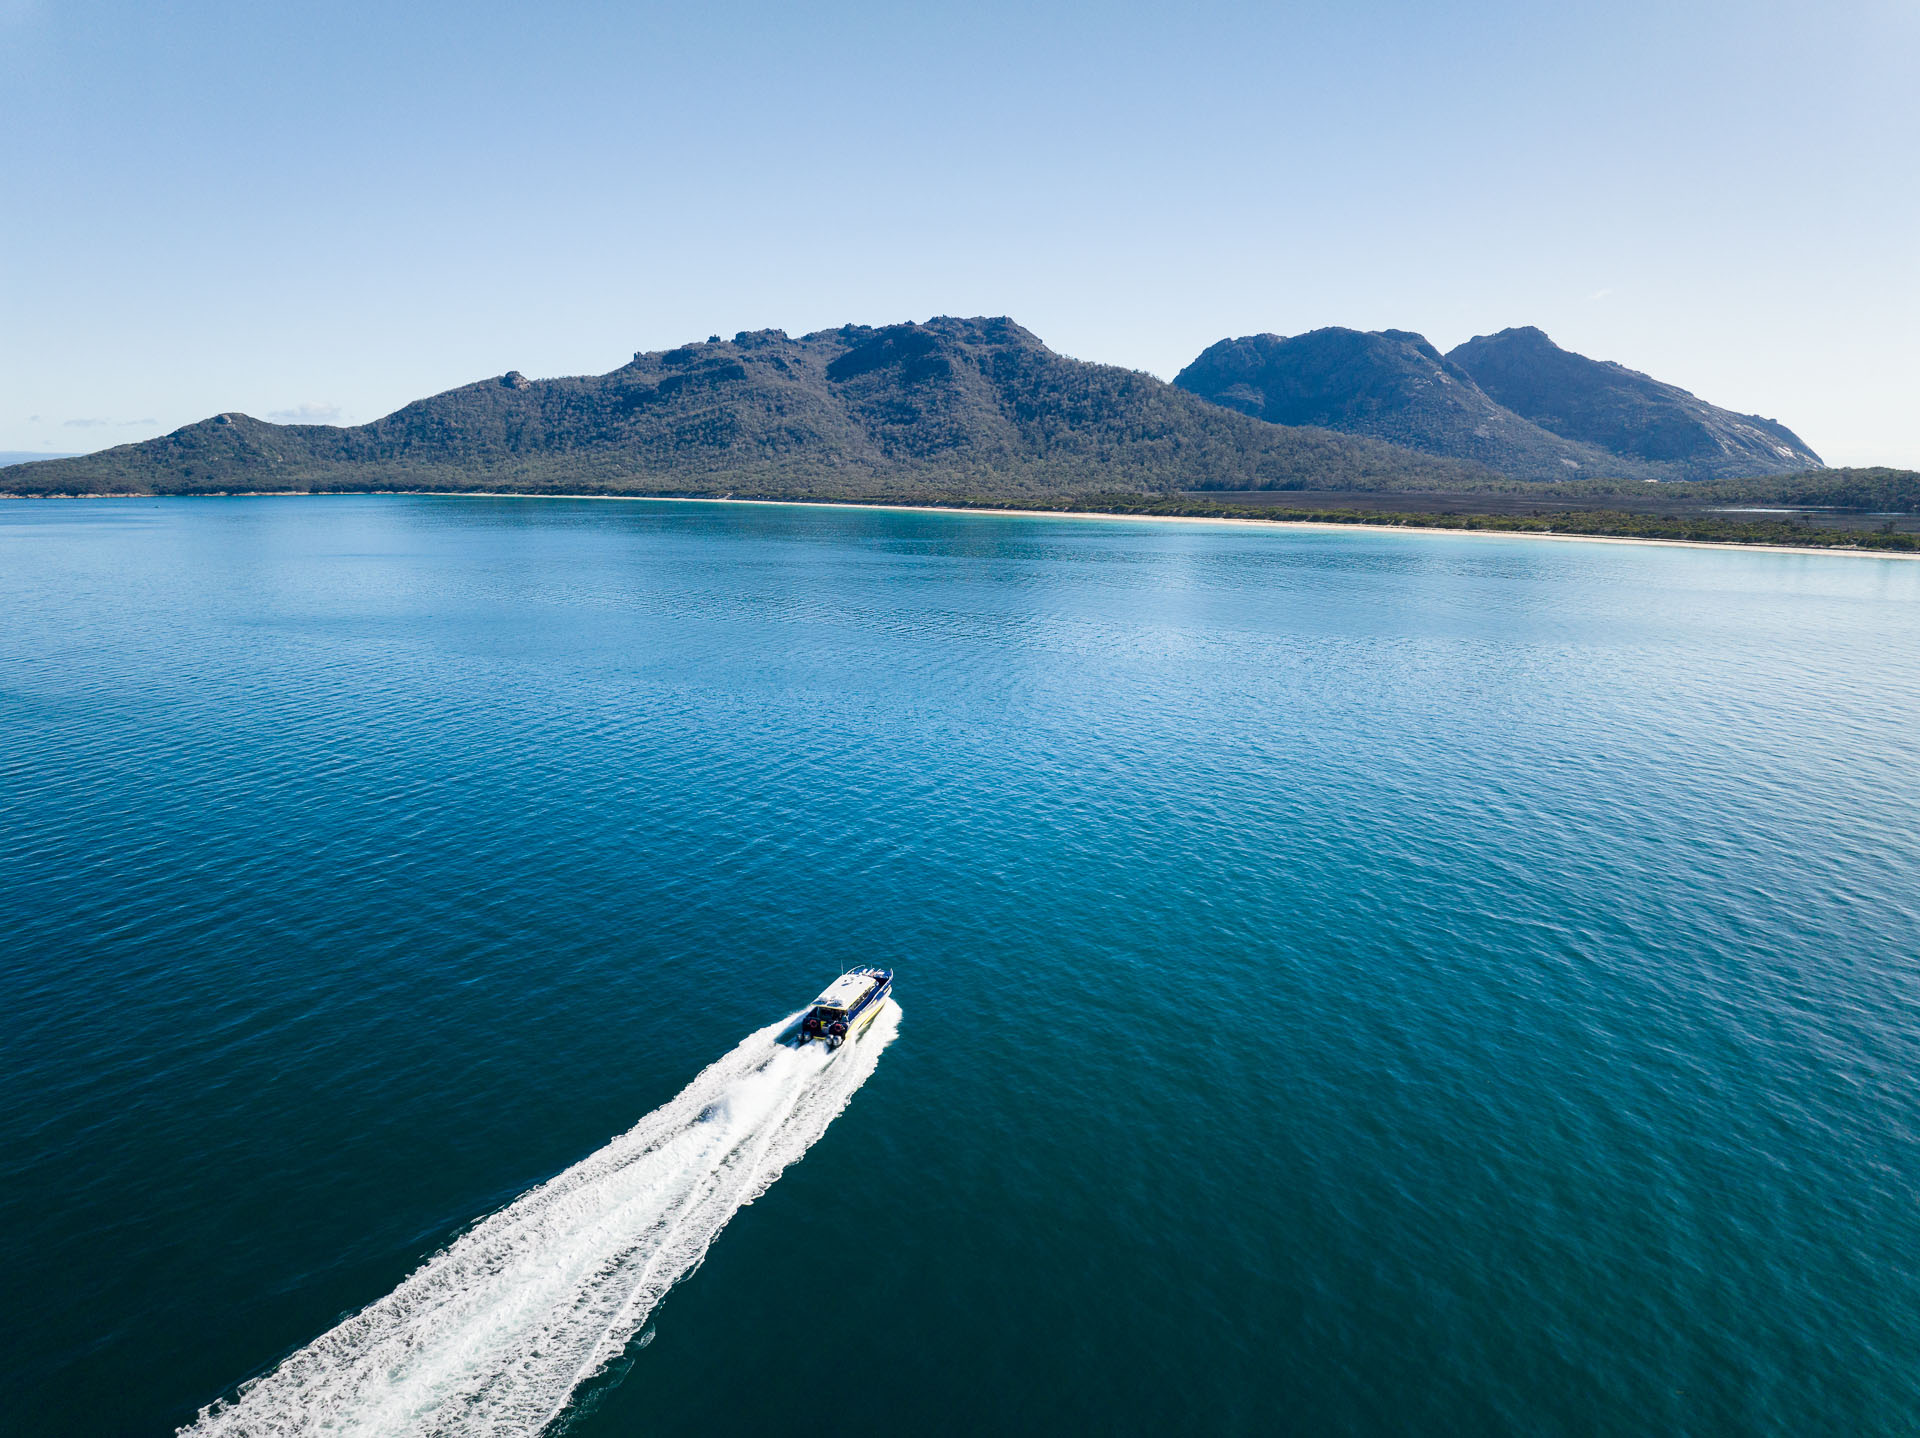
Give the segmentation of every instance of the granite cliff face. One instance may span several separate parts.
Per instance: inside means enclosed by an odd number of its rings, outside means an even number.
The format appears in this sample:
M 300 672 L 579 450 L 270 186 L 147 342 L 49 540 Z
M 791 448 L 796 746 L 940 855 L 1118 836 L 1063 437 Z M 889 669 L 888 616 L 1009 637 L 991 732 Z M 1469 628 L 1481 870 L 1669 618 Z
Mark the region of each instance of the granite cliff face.
M 1061 357 L 1009 318 L 940 319 L 877 328 L 851 325 L 794 338 L 773 329 L 643 354 L 606 375 L 540 380 L 509 373 L 415 402 L 371 424 L 347 428 L 275 424 L 225 413 L 149 442 L 0 472 L 0 491 L 192 493 L 248 490 L 487 489 L 702 494 L 736 493 L 825 498 L 1030 498 L 1081 493 L 1447 483 L 1490 477 L 1477 466 L 1323 429 L 1278 427 L 1223 409 L 1147 374 Z
M 1558 436 L 1599 447 L 1615 455 L 1683 469 L 1689 479 L 1787 472 L 1819 467 L 1822 461 L 1796 434 L 1774 420 L 1735 413 L 1705 402 L 1685 390 L 1611 362 L 1596 361 L 1561 348 L 1539 329 L 1525 326 L 1475 338 L 1451 351 L 1447 358 L 1500 404 Z

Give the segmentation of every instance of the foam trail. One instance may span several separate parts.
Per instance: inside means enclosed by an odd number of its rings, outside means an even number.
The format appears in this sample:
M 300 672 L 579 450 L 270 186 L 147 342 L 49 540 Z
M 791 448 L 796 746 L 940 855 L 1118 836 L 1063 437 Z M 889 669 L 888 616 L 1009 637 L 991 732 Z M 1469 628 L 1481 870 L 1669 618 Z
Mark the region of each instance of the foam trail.
M 240 1438 L 297 1435 L 536 1435 L 560 1414 L 574 1389 L 622 1353 L 669 1288 L 699 1263 L 711 1242 L 738 1209 L 758 1197 L 821 1136 L 876 1065 L 898 1028 L 899 1009 L 890 1000 L 863 1037 L 832 1054 L 818 1044 L 794 1051 L 774 1042 L 791 1018 L 754 1033 L 630 1131 L 465 1233 L 381 1299 L 298 1351 L 226 1402 L 212 1405 L 180 1433 Z

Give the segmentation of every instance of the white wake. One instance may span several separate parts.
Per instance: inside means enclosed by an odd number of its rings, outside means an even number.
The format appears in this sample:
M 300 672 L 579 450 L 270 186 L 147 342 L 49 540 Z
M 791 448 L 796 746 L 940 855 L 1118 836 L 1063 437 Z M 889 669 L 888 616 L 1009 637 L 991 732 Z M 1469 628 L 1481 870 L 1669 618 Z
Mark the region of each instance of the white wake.
M 872 1071 L 897 1030 L 900 1010 L 890 1000 L 864 1035 L 831 1054 L 818 1043 L 795 1051 L 774 1042 L 791 1018 L 754 1033 L 630 1131 L 465 1233 L 381 1299 L 303 1348 L 180 1431 L 190 1435 L 533 1435 L 557 1418 L 576 1387 L 621 1355 L 665 1293 L 695 1267 L 735 1211 L 759 1196 L 820 1137 Z

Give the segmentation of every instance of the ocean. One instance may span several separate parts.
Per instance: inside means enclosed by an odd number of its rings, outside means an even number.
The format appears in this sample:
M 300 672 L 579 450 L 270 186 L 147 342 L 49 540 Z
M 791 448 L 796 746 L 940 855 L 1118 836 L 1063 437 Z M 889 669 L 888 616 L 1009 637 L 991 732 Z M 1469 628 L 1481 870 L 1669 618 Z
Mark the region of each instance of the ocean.
M 872 1434 L 1899 1434 L 1920 1430 L 1920 568 L 1902 560 L 1402 533 L 791 506 L 455 497 L 261 498 L 0 503 L 0 1428 L 14 1435 L 373 1433 L 739 1434 L 797 1423 Z M 778 1047 L 778 1026 L 848 965 L 897 970 L 885 1023 L 833 1057 Z

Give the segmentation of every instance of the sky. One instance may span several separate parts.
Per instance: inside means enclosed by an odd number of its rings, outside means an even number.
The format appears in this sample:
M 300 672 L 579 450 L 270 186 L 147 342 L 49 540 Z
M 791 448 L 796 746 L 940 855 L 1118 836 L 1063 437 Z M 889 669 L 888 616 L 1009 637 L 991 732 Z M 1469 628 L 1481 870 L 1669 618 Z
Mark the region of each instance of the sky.
M 534 377 L 607 371 L 641 351 L 744 329 L 810 330 L 949 315 L 1010 314 L 1060 352 L 1169 377 L 1220 337 L 1337 325 L 1418 330 L 1442 348 L 1512 325 L 1537 324 L 1565 347 L 1648 372 L 1723 406 L 1783 420 L 1833 464 L 1920 464 L 1920 5 L 1916 0 L 1566 3 L 962 4 L 329 3 L 187 0 L 0 0 L 0 450 L 83 451 L 149 437 L 225 410 L 306 422 L 363 423 L 416 398 L 514 368 Z

